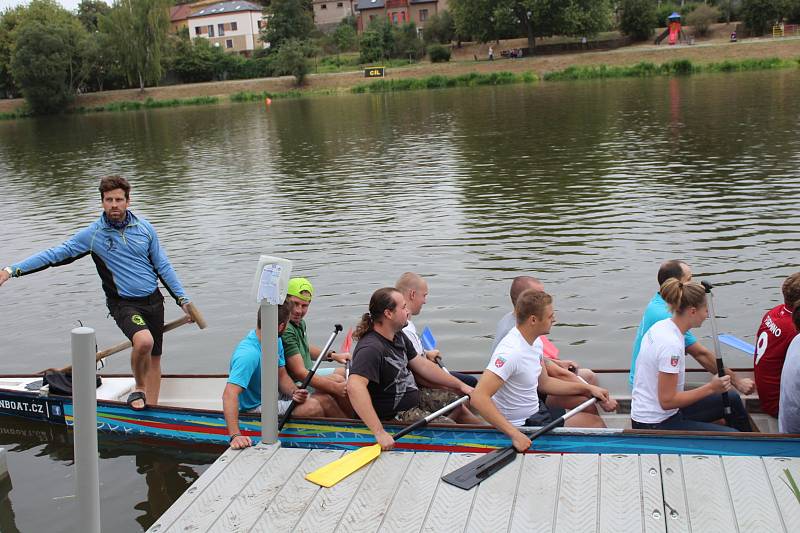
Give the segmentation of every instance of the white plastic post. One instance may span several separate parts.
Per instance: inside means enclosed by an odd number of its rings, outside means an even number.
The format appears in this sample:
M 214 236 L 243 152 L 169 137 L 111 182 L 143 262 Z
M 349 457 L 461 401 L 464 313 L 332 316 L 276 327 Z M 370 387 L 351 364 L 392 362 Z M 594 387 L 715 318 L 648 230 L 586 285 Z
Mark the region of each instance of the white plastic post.
M 71 331 L 73 392 L 74 442 L 75 473 L 78 508 L 78 531 L 89 533 L 101 533 L 99 485 L 99 477 L 96 400 L 95 332 L 92 328 L 78 327 Z
M 277 408 L 278 396 L 277 349 L 278 335 L 277 330 L 278 306 L 271 304 L 266 298 L 261 301 L 261 333 L 262 337 L 261 396 L 262 400 L 261 419 L 261 438 L 263 444 L 275 444 L 278 439 L 278 419 Z
M 293 263 L 286 259 L 261 254 L 257 267 L 253 287 L 254 296 L 260 307 L 261 319 L 261 364 L 261 443 L 271 445 L 278 442 L 278 425 L 277 404 L 279 396 L 278 388 L 277 363 L 278 355 L 277 350 L 278 336 L 277 329 L 278 307 L 285 299 Z

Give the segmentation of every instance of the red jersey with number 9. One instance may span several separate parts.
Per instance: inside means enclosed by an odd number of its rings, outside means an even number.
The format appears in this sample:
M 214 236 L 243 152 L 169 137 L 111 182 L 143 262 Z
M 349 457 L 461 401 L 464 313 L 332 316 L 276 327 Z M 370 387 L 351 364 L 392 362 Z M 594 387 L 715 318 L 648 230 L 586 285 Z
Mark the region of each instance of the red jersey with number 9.
M 756 351 L 754 355 L 754 376 L 762 410 L 769 415 L 777 417 L 778 413 L 780 392 L 780 379 L 788 347 L 797 332 L 792 320 L 792 312 L 782 304 L 772 309 L 765 314 L 760 325 L 757 335 Z

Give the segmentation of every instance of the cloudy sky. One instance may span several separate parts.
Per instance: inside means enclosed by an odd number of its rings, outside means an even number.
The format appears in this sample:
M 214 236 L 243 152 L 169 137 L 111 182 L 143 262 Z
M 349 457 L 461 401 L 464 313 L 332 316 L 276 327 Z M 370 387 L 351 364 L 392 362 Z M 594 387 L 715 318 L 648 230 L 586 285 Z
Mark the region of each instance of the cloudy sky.
M 18 5 L 28 4 L 30 0 L 0 0 L 0 12 L 4 11 L 10 7 L 14 7 Z M 80 0 L 57 0 L 58 3 L 62 5 L 67 9 L 72 11 L 76 10 Z

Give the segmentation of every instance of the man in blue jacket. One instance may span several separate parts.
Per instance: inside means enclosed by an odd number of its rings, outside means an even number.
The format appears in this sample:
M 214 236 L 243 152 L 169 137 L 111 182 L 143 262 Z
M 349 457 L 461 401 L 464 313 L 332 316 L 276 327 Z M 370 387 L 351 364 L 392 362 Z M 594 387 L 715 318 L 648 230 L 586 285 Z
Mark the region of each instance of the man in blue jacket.
M 159 242 L 155 229 L 148 221 L 132 214 L 128 209 L 130 202 L 130 184 L 121 176 L 109 176 L 101 179 L 99 188 L 104 212 L 100 218 L 62 244 L 39 253 L 0 271 L 0 286 L 12 277 L 18 277 L 40 271 L 52 266 L 68 264 L 87 255 L 91 255 L 101 279 L 109 310 L 119 327 L 132 343 L 131 365 L 136 385 L 126 402 L 135 410 L 145 409 L 146 404 L 157 405 L 160 388 L 162 343 L 164 320 L 163 297 L 158 288 L 159 279 L 187 316 L 189 299 Z

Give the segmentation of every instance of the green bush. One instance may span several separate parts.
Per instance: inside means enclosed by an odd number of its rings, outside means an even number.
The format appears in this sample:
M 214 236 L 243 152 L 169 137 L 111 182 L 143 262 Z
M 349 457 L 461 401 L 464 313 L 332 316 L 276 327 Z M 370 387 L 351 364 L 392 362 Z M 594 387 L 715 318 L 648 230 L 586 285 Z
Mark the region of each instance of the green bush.
M 483 85 L 500 85 L 520 83 L 530 83 L 537 79 L 533 73 L 528 72 L 521 74 L 516 74 L 509 72 L 496 72 L 488 74 L 473 73 L 452 77 L 437 75 L 424 78 L 407 78 L 392 80 L 380 80 L 370 83 L 357 85 L 350 90 L 354 93 L 376 93 L 426 89 L 433 89 L 459 87 L 469 87 Z
M 716 7 L 704 4 L 701 4 L 686 16 L 686 24 L 692 27 L 694 34 L 698 36 L 706 36 L 709 32 L 710 25 L 716 23 L 720 16 L 720 10 Z
M 428 47 L 427 53 L 432 63 L 449 62 L 451 58 L 451 52 L 450 48 L 440 44 L 435 44 Z
M 622 33 L 629 36 L 634 40 L 640 41 L 649 39 L 652 35 L 657 24 L 655 7 L 651 0 L 623 0 L 621 6 L 622 12 L 620 20 L 620 29 Z
M 308 59 L 310 50 L 307 42 L 297 40 L 292 38 L 285 41 L 278 50 L 276 56 L 275 61 L 276 73 L 279 75 L 291 75 L 295 77 L 296 83 L 299 86 L 303 84 L 306 76 L 310 70 L 310 65 Z
M 670 15 L 674 12 L 680 13 L 680 6 L 674 3 L 670 2 L 671 3 L 664 3 L 657 7 L 656 8 L 656 27 L 665 27 L 668 21 L 667 20 Z

